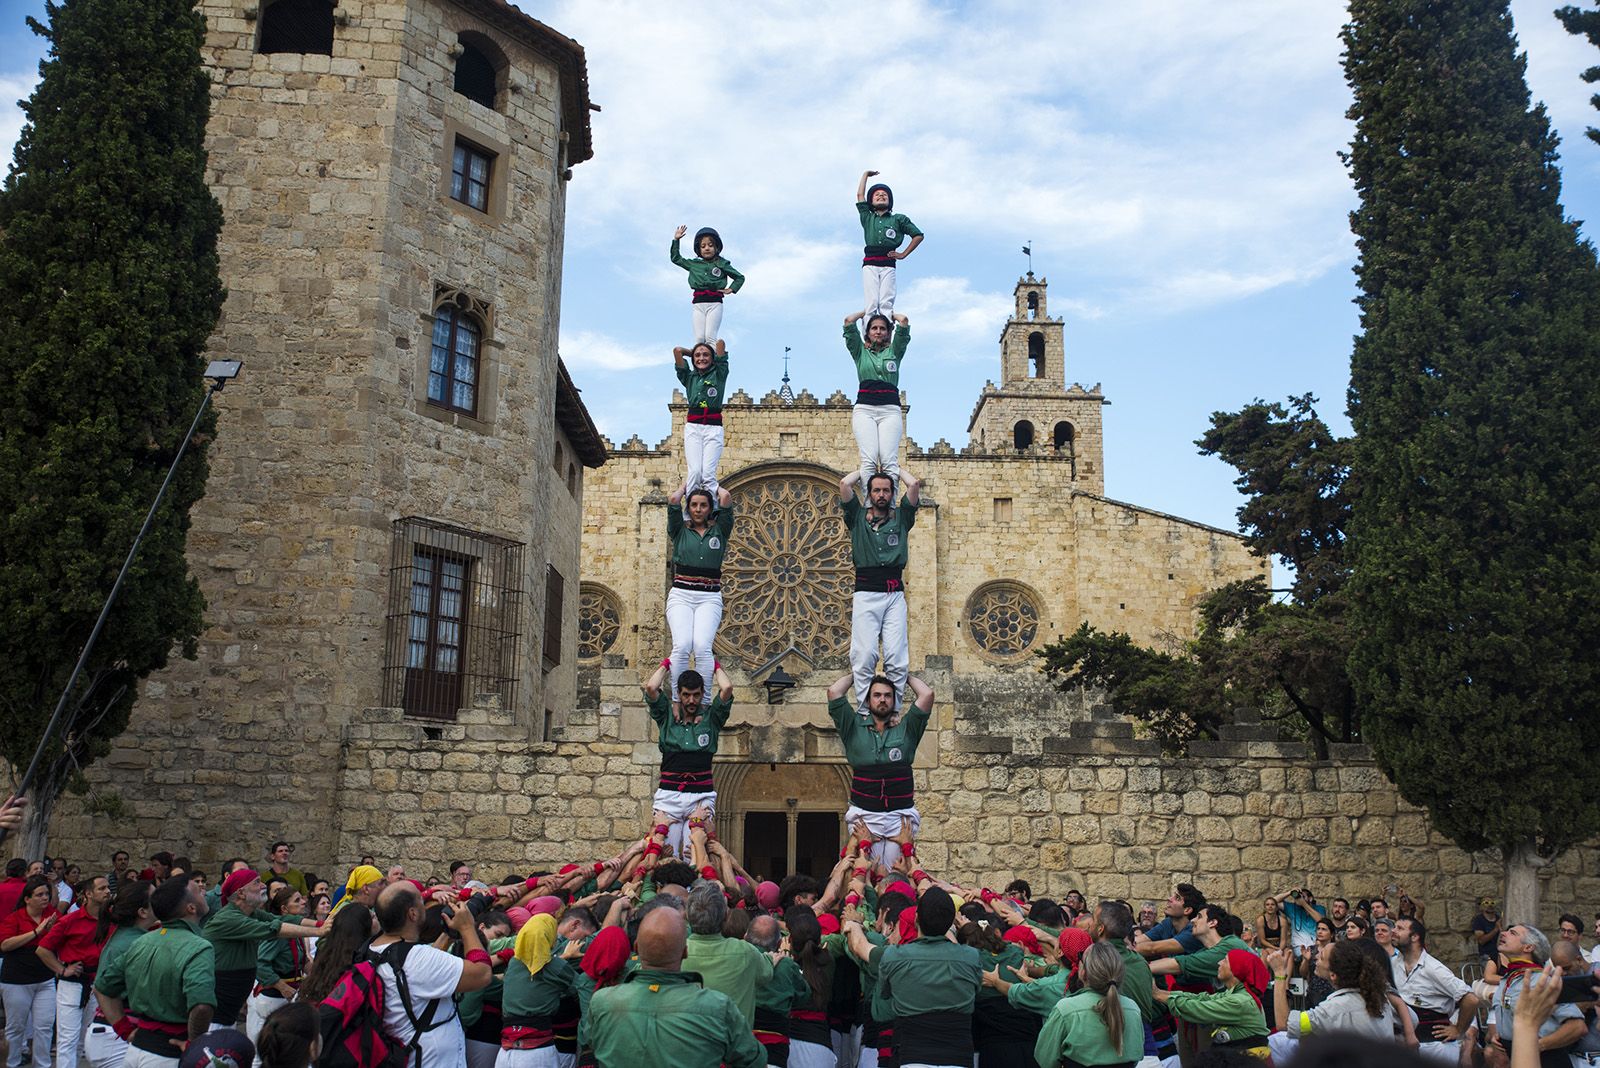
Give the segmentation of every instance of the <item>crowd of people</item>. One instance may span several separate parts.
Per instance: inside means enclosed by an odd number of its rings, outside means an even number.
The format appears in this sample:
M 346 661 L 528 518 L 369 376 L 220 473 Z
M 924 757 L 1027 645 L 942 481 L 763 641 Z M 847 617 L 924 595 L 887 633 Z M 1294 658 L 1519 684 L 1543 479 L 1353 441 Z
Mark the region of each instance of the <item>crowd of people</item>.
M 713 833 L 704 804 L 677 818 L 658 811 L 647 835 L 612 857 L 574 859 L 556 871 L 481 881 L 471 863 L 456 861 L 431 884 L 365 857 L 335 886 L 293 867 L 291 845 L 273 842 L 259 863 L 236 857 L 208 877 L 181 857 L 158 851 L 136 872 L 120 850 L 108 871 L 72 881 L 60 862 L 12 860 L 0 885 L 0 938 L 9 1068 L 151 1066 L 364 1064 L 357 1046 L 376 1042 L 418 1068 L 627 1068 L 644 1065 L 827 1068 L 946 1066 L 1396 1064 L 1440 1060 L 1526 1068 L 1600 1061 L 1599 985 L 1574 991 L 1562 976 L 1592 976 L 1597 949 L 1582 950 L 1583 925 L 1568 914 L 1554 943 L 1529 923 L 1502 924 L 1491 902 L 1483 902 L 1473 940 L 1494 945 L 1474 986 L 1429 954 L 1424 905 L 1407 894 L 1320 905 L 1303 886 L 1264 899 L 1252 922 L 1184 882 L 1163 903 L 1035 897 L 1022 877 L 999 889 L 961 885 L 924 869 L 908 817 L 885 837 L 857 818 L 835 867 L 824 877 L 748 872 Z

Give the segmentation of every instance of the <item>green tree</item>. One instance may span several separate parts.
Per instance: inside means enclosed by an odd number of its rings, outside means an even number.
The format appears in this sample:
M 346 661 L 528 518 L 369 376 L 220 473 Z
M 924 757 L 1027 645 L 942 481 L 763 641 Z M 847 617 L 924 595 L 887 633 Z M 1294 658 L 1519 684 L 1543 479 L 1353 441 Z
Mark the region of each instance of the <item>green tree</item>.
M 1351 219 L 1358 242 L 1361 327 L 1353 349 L 1350 408 L 1353 424 L 1350 626 L 1355 639 L 1349 665 L 1366 737 L 1405 798 L 1427 809 L 1433 825 L 1465 849 L 1499 847 L 1507 866 L 1507 914 L 1516 919 L 1535 914 L 1538 864 L 1600 831 L 1600 716 L 1595 715 L 1600 627 L 1600 283 L 1593 250 L 1562 213 L 1555 139 L 1542 106 L 1532 107 L 1506 4 L 1489 0 L 1352 0 L 1345 59 L 1356 131 L 1348 162 L 1361 200 Z
M 1569 33 L 1586 37 L 1592 46 L 1600 47 L 1600 10 L 1586 11 L 1574 6 L 1569 5 L 1556 10 L 1555 15 Z M 1600 80 L 1600 65 L 1593 65 L 1582 72 L 1581 77 L 1584 82 L 1592 84 Z M 1600 144 L 1600 130 L 1590 126 L 1586 132 L 1589 139 Z M 1591 105 L 1600 110 L 1600 92 L 1591 96 Z
M 23 105 L 26 121 L 0 199 L 0 589 L 0 751 L 15 769 L 26 764 L 202 395 L 202 350 L 217 320 L 223 298 L 216 248 L 222 215 L 204 180 L 209 84 L 201 64 L 202 19 L 187 0 L 67 0 L 45 5 L 49 25 L 28 21 L 50 44 L 38 87 Z M 139 679 L 164 665 L 174 648 L 193 658 L 204 604 L 184 557 L 189 508 L 202 495 L 207 471 L 204 444 L 215 423 L 208 417 L 178 473 L 70 705 L 70 723 L 48 749 L 23 842 L 25 851 L 40 856 L 52 804 L 83 767 L 103 755 L 128 722 Z
M 1342 590 L 1348 576 L 1344 531 L 1350 514 L 1346 486 L 1349 440 L 1336 438 L 1314 410 L 1315 399 L 1307 394 L 1276 405 L 1257 400 L 1236 413 L 1214 413 L 1209 431 L 1196 443 L 1204 455 L 1217 455 L 1240 472 L 1235 483 L 1247 498 L 1237 515 L 1253 553 L 1278 559 L 1295 574 L 1292 586 L 1277 599 L 1260 579 L 1232 583 L 1206 594 L 1199 606 L 1196 637 L 1174 652 L 1139 647 L 1127 634 L 1101 632 L 1087 624 L 1042 650 L 1043 670 L 1062 690 L 1083 684 L 1103 688 L 1116 712 L 1136 718 L 1168 749 L 1180 749 L 1193 737 L 1215 737 L 1241 706 L 1258 711 L 1265 720 L 1296 724 L 1323 758 L 1329 743 L 1356 741 L 1360 729 L 1345 668 L 1348 645 Z

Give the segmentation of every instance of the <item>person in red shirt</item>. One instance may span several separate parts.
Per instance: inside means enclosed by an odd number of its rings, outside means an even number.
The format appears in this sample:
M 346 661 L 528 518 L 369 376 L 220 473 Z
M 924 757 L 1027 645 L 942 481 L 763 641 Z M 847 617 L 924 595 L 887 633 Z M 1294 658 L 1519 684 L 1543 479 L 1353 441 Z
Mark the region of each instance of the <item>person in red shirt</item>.
M 56 1053 L 58 1064 L 76 1065 L 88 1020 L 85 1013 L 92 989 L 101 949 L 112 933 L 111 924 L 99 922 L 108 909 L 110 897 L 109 882 L 104 876 L 95 876 L 87 882 L 78 899 L 79 908 L 63 917 L 47 931 L 38 942 L 35 951 L 40 960 L 56 975 Z
M 5 878 L 0 883 L 0 917 L 6 916 L 17 909 L 20 903 L 23 887 L 26 881 L 28 862 L 25 858 L 14 858 L 6 862 L 4 870 Z
M 12 1064 L 21 1066 L 19 1053 L 31 1037 L 34 1068 L 49 1068 L 54 1020 L 54 983 L 52 974 L 43 964 L 34 951 L 38 942 L 60 915 L 53 906 L 53 891 L 43 875 L 27 879 L 22 897 L 22 906 L 0 917 L 0 995 L 4 1001 L 7 1039 L 14 1053 Z

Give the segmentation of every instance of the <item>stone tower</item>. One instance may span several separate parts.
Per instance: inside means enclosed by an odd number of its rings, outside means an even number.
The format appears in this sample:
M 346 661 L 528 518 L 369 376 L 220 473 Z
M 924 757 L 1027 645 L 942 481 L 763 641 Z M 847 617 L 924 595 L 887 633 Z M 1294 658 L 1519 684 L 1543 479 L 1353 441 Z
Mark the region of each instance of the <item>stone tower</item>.
M 116 821 L 61 807 L 57 841 L 80 856 L 106 841 L 169 841 L 187 851 L 211 827 L 209 848 L 286 838 L 299 844 L 298 864 L 332 870 L 342 814 L 397 784 L 392 770 L 340 783 L 352 729 L 379 713 L 397 730 L 441 738 L 467 713 L 521 739 L 538 739 L 574 704 L 582 470 L 604 462 L 604 447 L 557 355 L 565 195 L 572 168 L 592 155 L 584 52 L 578 44 L 500 0 L 200 0 L 213 105 L 207 132 L 208 180 L 225 213 L 219 251 L 227 298 L 211 351 L 244 360 L 243 376 L 223 395 L 206 496 L 194 507 L 187 551 L 208 605 L 197 661 L 177 660 L 147 681 L 129 730 L 91 774 L 97 785 L 134 802 L 135 817 Z
M 1047 314 L 1047 279 L 1036 279 L 1030 271 L 1014 288 L 1015 307 L 1000 336 L 1002 373 L 1001 385 L 986 383 L 969 422 L 970 444 L 981 450 L 1057 455 L 1071 464 L 1073 488 L 1096 494 L 1104 493 L 1103 443 L 1100 407 L 1105 403 L 1098 385 L 1088 391 L 1076 383 L 1068 387 L 1065 376 L 1064 322 Z

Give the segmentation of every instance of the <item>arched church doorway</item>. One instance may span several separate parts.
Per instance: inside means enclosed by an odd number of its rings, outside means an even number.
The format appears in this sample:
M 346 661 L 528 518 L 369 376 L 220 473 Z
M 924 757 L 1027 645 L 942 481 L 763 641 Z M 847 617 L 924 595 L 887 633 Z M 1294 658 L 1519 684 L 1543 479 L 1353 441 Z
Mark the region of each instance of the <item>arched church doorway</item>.
M 842 824 L 848 797 L 848 768 L 842 764 L 736 764 L 717 765 L 718 809 L 716 818 L 718 835 L 753 876 L 777 881 L 790 872 L 825 878 L 836 862 L 847 831 Z

